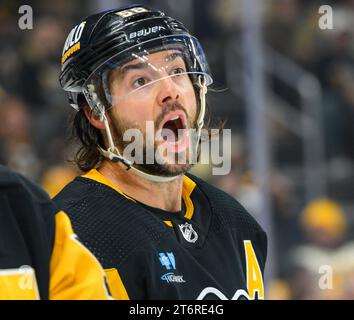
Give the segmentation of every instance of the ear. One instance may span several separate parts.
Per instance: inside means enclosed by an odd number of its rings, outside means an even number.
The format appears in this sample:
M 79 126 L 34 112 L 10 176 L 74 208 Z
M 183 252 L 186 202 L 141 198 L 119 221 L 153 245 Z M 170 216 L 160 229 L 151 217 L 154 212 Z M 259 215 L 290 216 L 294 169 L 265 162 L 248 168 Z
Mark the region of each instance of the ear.
M 84 113 L 86 117 L 93 126 L 98 129 L 105 129 L 105 127 L 103 121 L 100 121 L 99 117 L 95 115 L 94 115 L 92 111 L 88 105 L 85 105 L 83 109 Z

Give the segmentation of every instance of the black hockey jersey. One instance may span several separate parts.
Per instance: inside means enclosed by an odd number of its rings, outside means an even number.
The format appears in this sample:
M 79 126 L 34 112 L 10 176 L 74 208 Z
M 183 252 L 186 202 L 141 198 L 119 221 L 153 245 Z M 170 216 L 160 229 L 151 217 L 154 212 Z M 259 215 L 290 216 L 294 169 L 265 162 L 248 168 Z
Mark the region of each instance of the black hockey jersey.
M 111 293 L 116 299 L 264 299 L 263 275 L 267 250 L 266 234 L 249 213 L 232 197 L 192 175 L 185 176 L 183 183 L 183 211 L 170 213 L 156 208 L 151 208 L 126 195 L 96 170 L 94 169 L 85 175 L 77 178 L 63 189 L 54 200 L 59 207 L 67 212 L 73 224 L 73 228 L 85 245 L 94 253 L 105 269 Z
M 38 185 L 0 165 L 0 300 L 7 299 L 23 300 L 28 299 L 107 299 L 111 298 L 107 290 L 104 273 L 96 258 L 79 242 L 73 232 L 69 218 L 64 212 L 59 212 L 48 196 Z

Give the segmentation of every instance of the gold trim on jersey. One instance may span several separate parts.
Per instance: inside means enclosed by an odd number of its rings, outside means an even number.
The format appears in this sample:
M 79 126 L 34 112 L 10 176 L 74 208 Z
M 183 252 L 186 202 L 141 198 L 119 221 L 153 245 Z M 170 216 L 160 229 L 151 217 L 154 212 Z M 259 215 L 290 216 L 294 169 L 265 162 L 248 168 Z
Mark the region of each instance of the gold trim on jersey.
M 28 266 L 24 266 L 17 269 L 10 269 L 0 270 L 0 300 L 36 300 L 40 299 L 34 269 Z
M 164 221 L 164 222 L 167 226 L 172 228 L 173 226 L 172 222 L 170 221 Z
M 191 220 L 193 216 L 194 212 L 194 207 L 193 203 L 191 199 L 191 195 L 196 185 L 194 181 L 192 181 L 189 177 L 185 176 L 184 177 L 183 182 L 183 186 L 182 197 L 185 203 L 186 207 L 186 211 L 185 218 Z
M 87 173 L 81 176 L 98 182 L 108 186 L 110 187 L 126 198 L 134 202 L 136 202 L 135 200 L 127 195 L 118 188 L 112 183 L 103 175 L 96 169 L 92 169 Z
M 130 300 L 124 285 L 119 274 L 118 270 L 116 268 L 113 268 L 109 269 L 105 269 L 106 276 L 109 288 L 112 295 L 114 299 L 119 300 Z
M 183 184 L 182 197 L 186 207 L 186 212 L 184 217 L 189 220 L 191 220 L 193 216 L 194 212 L 194 207 L 193 203 L 191 199 L 191 195 L 196 185 L 197 184 L 185 175 L 183 179 Z M 110 187 L 126 198 L 135 202 L 135 200 L 127 195 L 123 192 L 96 169 L 92 169 L 87 173 L 81 176 L 90 179 L 106 185 Z M 170 221 L 163 221 L 169 227 L 173 227 L 172 222 Z
M 55 215 L 55 240 L 50 265 L 50 278 L 49 299 L 58 300 L 86 300 L 90 299 L 99 300 L 107 300 L 111 298 L 105 282 L 105 273 L 98 261 L 90 251 L 85 247 L 79 241 L 73 231 L 69 217 L 62 211 Z

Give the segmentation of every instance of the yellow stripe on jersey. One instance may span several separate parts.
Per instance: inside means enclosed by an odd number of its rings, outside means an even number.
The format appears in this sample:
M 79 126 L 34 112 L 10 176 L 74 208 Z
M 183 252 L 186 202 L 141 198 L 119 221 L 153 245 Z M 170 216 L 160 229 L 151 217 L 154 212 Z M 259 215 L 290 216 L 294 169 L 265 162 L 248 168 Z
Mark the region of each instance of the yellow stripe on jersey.
M 135 200 L 127 195 L 119 189 L 113 184 L 103 175 L 98 171 L 96 169 L 92 169 L 87 173 L 81 176 L 101 183 L 110 187 L 128 199 L 133 201 L 136 202 Z
M 111 269 L 105 269 L 105 271 L 109 288 L 112 295 L 114 299 L 121 300 L 130 300 L 124 285 L 118 272 L 117 269 L 113 268 Z
M 37 283 L 34 270 L 30 266 L 25 266 L 18 269 L 12 269 L 0 270 L 0 300 L 38 300 L 39 298 Z
M 186 207 L 186 212 L 184 216 L 187 219 L 191 220 L 193 216 L 194 212 L 194 206 L 192 201 L 190 197 L 196 185 L 194 181 L 192 181 L 189 177 L 185 176 L 184 177 L 183 182 L 183 186 L 182 197 Z M 172 228 L 173 226 L 172 222 L 170 221 L 164 221 L 164 223 L 168 226 Z
M 85 247 L 77 240 L 72 228 L 71 223 L 67 215 L 63 212 L 59 212 L 55 217 L 56 225 L 54 246 L 51 259 L 50 270 L 50 283 L 49 298 L 58 300 L 85 299 L 105 300 L 110 299 L 104 280 L 105 276 L 103 269 L 97 260 L 86 247 Z
M 164 223 L 168 226 L 172 228 L 173 226 L 172 222 L 170 221 L 164 221 Z
M 185 203 L 186 207 L 186 211 L 185 218 L 190 219 L 188 220 L 192 219 L 194 212 L 194 206 L 192 201 L 190 197 L 196 185 L 194 181 L 192 181 L 189 177 L 185 176 L 184 175 L 183 184 L 183 188 L 182 197 Z
M 194 181 L 192 181 L 188 176 L 184 176 L 183 182 L 183 186 L 182 197 L 184 202 L 186 206 L 186 211 L 185 218 L 192 219 L 194 212 L 194 206 L 192 201 L 190 197 L 196 185 Z M 110 187 L 126 198 L 135 202 L 135 200 L 127 195 L 123 192 L 96 169 L 92 169 L 87 173 L 81 176 L 90 179 L 106 185 Z M 164 221 L 167 226 L 172 227 L 172 223 L 169 221 Z
M 246 260 L 247 280 L 247 287 L 248 293 L 251 299 L 255 299 L 256 290 L 258 293 L 258 299 L 264 299 L 264 288 L 262 275 L 260 267 L 255 253 L 252 244 L 250 240 L 244 240 L 244 244 Z

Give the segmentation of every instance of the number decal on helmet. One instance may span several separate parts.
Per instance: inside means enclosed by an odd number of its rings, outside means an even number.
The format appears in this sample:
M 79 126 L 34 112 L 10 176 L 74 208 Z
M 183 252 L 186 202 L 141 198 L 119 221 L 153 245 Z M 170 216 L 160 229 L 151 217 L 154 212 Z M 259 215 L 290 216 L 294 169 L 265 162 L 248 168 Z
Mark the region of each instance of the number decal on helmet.
M 144 12 L 148 12 L 149 11 L 145 8 L 141 7 L 136 7 L 127 10 L 116 12 L 116 14 L 124 18 L 127 18 L 136 14 Z

